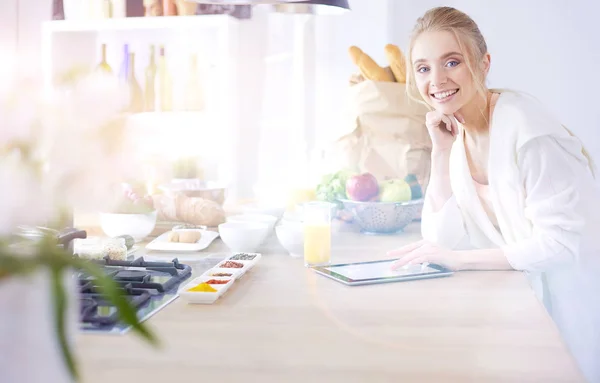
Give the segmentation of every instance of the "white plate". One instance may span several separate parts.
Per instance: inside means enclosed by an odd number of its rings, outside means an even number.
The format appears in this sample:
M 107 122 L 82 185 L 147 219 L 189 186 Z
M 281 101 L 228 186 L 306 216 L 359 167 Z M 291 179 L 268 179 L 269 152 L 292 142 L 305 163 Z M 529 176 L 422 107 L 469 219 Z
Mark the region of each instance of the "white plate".
M 201 251 L 205 249 L 211 244 L 213 240 L 219 237 L 219 233 L 213 231 L 197 229 L 183 229 L 178 231 L 197 231 L 201 232 L 201 239 L 194 243 L 181 243 L 169 242 L 168 239 L 169 232 L 164 233 L 146 245 L 145 250 L 169 252 L 180 252 L 184 253 Z

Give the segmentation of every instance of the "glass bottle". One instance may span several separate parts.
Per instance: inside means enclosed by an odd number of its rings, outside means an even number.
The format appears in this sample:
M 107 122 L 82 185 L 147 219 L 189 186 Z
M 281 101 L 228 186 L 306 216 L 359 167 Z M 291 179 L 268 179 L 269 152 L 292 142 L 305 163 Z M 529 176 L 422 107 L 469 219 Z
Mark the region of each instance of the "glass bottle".
M 188 111 L 199 111 L 204 109 L 204 97 L 200 81 L 200 77 L 198 69 L 198 62 L 196 54 L 192 54 L 190 60 L 190 66 L 188 80 L 186 85 L 185 98 L 185 109 Z
M 143 111 L 143 96 L 141 87 L 135 76 L 135 53 L 131 52 L 129 55 L 129 71 L 127 81 L 129 87 L 130 93 L 130 98 L 129 111 L 132 113 L 138 113 Z
M 111 74 L 113 73 L 113 71 L 110 65 L 108 64 L 107 59 L 107 46 L 106 44 L 102 44 L 101 49 L 101 55 L 102 55 L 100 63 L 98 64 L 96 69 L 99 71 Z
M 178 14 L 176 5 L 175 0 L 163 0 L 163 8 L 162 6 L 163 12 L 163 16 L 175 16 Z
M 162 16 L 163 14 L 162 4 L 162 0 L 144 0 L 144 3 L 143 1 L 145 11 L 144 16 L 147 17 L 151 17 Z
M 150 60 L 145 72 L 145 83 L 144 106 L 144 111 L 149 112 L 156 110 L 156 101 L 155 82 L 156 78 L 157 68 L 155 60 L 155 49 L 154 45 L 150 45 Z
M 128 44 L 124 44 L 123 49 L 123 58 L 120 69 L 119 74 L 119 79 L 123 82 L 127 82 L 129 73 L 129 65 L 130 67 L 129 58 L 130 60 L 129 52 L 129 48 Z
M 173 102 L 172 87 L 173 89 L 172 79 L 167 67 L 166 55 L 164 46 L 161 46 L 160 49 L 158 67 L 159 90 L 160 106 L 160 111 L 169 111 L 173 110 Z

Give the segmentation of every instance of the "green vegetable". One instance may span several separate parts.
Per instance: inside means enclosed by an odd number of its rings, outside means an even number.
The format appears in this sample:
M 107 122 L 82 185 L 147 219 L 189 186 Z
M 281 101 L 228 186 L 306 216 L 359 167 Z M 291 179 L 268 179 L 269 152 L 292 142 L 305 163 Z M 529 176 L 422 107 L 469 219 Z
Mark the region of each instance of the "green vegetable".
M 345 170 L 341 170 L 337 172 L 325 175 L 316 188 L 316 198 L 321 201 L 325 201 L 337 204 L 340 208 L 343 207 L 339 199 L 347 199 L 346 188 L 346 184 L 347 180 L 358 173 L 347 169 Z

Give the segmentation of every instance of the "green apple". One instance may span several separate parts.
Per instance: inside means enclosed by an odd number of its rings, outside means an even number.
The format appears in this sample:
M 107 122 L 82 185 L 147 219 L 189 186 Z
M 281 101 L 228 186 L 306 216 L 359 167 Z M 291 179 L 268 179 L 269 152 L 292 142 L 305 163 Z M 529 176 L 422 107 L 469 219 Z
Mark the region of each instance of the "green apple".
M 410 201 L 412 197 L 411 187 L 409 183 L 402 179 L 391 179 L 380 182 L 380 192 L 379 196 L 381 202 L 401 202 Z

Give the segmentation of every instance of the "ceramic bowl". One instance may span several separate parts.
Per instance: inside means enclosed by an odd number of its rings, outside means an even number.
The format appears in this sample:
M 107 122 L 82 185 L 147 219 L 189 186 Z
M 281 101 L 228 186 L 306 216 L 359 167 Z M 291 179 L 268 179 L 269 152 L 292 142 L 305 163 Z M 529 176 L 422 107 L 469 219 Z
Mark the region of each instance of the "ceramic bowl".
M 116 237 L 122 235 L 130 235 L 138 243 L 151 234 L 155 227 L 157 219 L 157 212 L 155 211 L 149 213 L 139 214 L 100 213 L 100 222 L 103 232 L 110 237 Z
M 227 247 L 233 252 L 245 252 L 247 253 L 256 252 L 259 247 L 264 243 L 269 233 L 269 225 L 265 223 L 255 222 L 225 222 L 218 226 L 220 237 Z
M 304 251 L 304 246 L 303 225 L 299 222 L 289 222 L 278 226 L 275 229 L 279 243 L 287 250 L 290 256 L 295 257 L 303 257 Z
M 226 218 L 226 222 L 243 223 L 247 222 L 254 223 L 260 223 L 267 224 L 269 234 L 274 229 L 275 225 L 279 218 L 276 216 L 264 214 L 240 214 L 238 215 L 233 215 Z
M 241 207 L 242 213 L 245 214 L 257 214 L 270 215 L 276 217 L 277 219 L 281 218 L 285 211 L 285 207 L 277 206 L 271 206 L 264 204 L 248 204 Z

